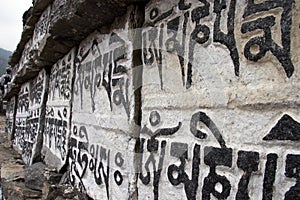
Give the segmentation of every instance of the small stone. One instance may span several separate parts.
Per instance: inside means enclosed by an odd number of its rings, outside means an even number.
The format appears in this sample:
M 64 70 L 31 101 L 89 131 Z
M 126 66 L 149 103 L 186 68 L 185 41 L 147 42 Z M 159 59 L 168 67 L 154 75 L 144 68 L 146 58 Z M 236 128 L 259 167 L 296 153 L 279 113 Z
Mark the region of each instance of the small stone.
M 44 170 L 46 166 L 43 163 L 39 162 L 41 163 L 37 163 L 30 166 L 25 169 L 25 186 L 31 189 L 42 191 L 43 187 L 43 183 L 45 182 L 44 171 Z
M 1 179 L 7 181 L 20 180 L 20 179 L 24 180 L 24 165 L 17 164 L 11 163 L 10 164 L 6 164 L 1 167 Z

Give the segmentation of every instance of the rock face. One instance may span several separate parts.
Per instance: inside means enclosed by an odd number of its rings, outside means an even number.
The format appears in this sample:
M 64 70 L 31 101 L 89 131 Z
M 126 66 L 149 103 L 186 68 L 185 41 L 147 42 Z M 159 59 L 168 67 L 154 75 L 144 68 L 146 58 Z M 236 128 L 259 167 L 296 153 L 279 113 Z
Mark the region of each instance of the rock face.
M 15 76 L 13 82 L 9 86 L 9 92 L 5 95 L 8 99 L 17 93 L 21 86 L 18 82 L 23 82 L 35 77 L 40 70 L 45 67 L 50 69 L 56 62 L 71 50 L 74 46 L 78 44 L 93 31 L 101 27 L 106 26 L 114 21 L 115 17 L 121 16 L 126 13 L 127 5 L 135 3 L 142 3 L 147 0 L 129 0 L 113 1 L 107 0 L 103 1 L 93 0 L 72 1 L 60 0 L 39 0 L 34 3 L 33 7 L 28 10 L 24 16 L 24 29 L 21 40 L 11 58 L 9 64 L 14 67 Z
M 74 81 L 75 72 L 74 61 L 76 51 L 73 49 L 64 57 L 60 60 L 52 67 L 49 80 L 48 96 L 48 100 L 46 104 L 45 123 L 43 138 L 43 148 L 42 153 L 44 157 L 45 162 L 49 165 L 54 166 L 59 170 L 64 166 L 67 160 L 68 149 L 71 125 L 70 126 L 71 113 L 72 85 Z
M 56 199 L 88 199 L 88 197 L 80 192 L 76 189 L 70 185 L 65 184 L 62 180 L 62 175 L 57 173 L 54 171 L 47 168 L 45 164 L 41 163 L 36 163 L 30 166 L 26 166 L 17 163 L 12 160 L 6 164 L 1 167 L 1 175 L 3 196 L 7 199 L 11 200 L 20 199 L 20 200 L 27 199 L 41 199 L 45 200 Z
M 24 180 L 24 165 L 15 163 L 11 163 L 1 166 L 1 179 L 4 179 L 8 181 L 20 180 Z
M 299 9 L 299 4 L 292 1 L 242 1 L 182 1 L 178 2 L 154 1 L 146 7 L 143 35 L 143 64 L 142 117 L 141 142 L 141 152 L 145 152 L 140 166 L 141 170 L 138 183 L 139 198 L 148 197 L 152 199 L 286 199 L 299 198 L 297 181 L 300 155 L 298 131 L 300 117 L 298 107 L 299 97 L 296 93 L 299 89 L 298 58 L 297 60 L 299 42 L 293 43 L 300 38 L 297 34 L 299 21 L 295 10 Z M 154 166 L 149 175 L 145 176 L 148 166 Z
M 44 199 L 75 198 L 85 198 L 84 194 L 94 199 L 299 199 L 300 161 L 299 137 L 300 119 L 299 105 L 300 77 L 299 45 L 300 3 L 292 0 L 253 1 L 240 0 L 211 1 L 203 0 L 153 0 L 148 2 L 131 0 L 115 1 L 103 0 L 63 1 L 59 0 L 49 1 L 37 0 L 24 19 L 26 28 L 19 46 L 11 60 L 13 77 L 6 94 L 9 104 L 7 111 L 7 131 L 13 140 L 14 147 L 19 150 L 25 163 L 38 168 L 34 163 L 41 161 L 59 174 L 46 179 L 42 187 L 35 187 L 35 182 L 25 177 L 25 185 L 42 193 Z M 78 191 L 67 185 L 51 185 L 61 179 L 62 174 L 68 177 L 66 182 L 75 187 Z
M 42 70 L 37 77 L 28 82 L 23 84 L 19 93 L 18 97 L 16 115 L 15 120 L 14 141 L 13 145 L 22 153 L 23 159 L 27 165 L 41 160 L 41 150 L 42 146 L 43 138 L 42 132 L 44 127 L 45 114 L 45 106 L 46 90 L 48 87 L 48 76 L 45 70 Z
M 42 191 L 43 185 L 45 181 L 44 172 L 46 165 L 40 162 L 38 163 L 36 163 L 25 169 L 25 186 L 31 189 L 36 190 Z

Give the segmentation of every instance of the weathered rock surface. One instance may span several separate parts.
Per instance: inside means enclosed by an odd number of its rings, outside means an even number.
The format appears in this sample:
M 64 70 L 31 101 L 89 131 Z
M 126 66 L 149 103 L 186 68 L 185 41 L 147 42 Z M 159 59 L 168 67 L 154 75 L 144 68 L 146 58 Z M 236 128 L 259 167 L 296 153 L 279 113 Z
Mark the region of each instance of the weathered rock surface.
M 25 186 L 29 188 L 34 190 L 38 190 L 42 191 L 43 185 L 44 181 L 45 183 L 44 171 L 46 167 L 46 165 L 40 162 L 38 163 L 36 163 L 25 169 Z
M 22 50 L 22 56 L 14 62 L 13 79 L 7 97 L 12 96 L 21 87 L 16 99 L 14 114 L 15 134 L 14 145 L 18 146 L 24 157 L 32 157 L 32 150 L 35 143 L 43 144 L 43 149 L 39 157 L 53 168 L 47 168 L 38 175 L 29 178 L 35 179 L 44 175 L 43 187 L 33 188 L 42 195 L 31 198 L 54 199 L 82 199 L 87 198 L 67 184 L 71 183 L 94 199 L 289 199 L 299 199 L 300 143 L 300 115 L 299 104 L 300 76 L 299 43 L 300 3 L 293 0 L 243 1 L 153 0 L 145 6 L 127 6 L 127 3 L 137 3 L 137 1 L 55 0 L 51 6 L 44 6 L 30 38 Z M 22 178 L 22 168 L 8 176 L 9 166 L 5 174 L 14 190 L 5 189 L 17 198 L 26 198 L 29 188 L 20 188 L 29 177 Z M 30 85 L 31 80 L 36 74 L 44 67 L 47 75 L 51 74 L 49 83 L 44 86 L 48 91 L 42 89 L 42 78 Z M 69 179 L 55 171 L 65 172 L 68 167 Z M 30 12 L 23 19 L 30 25 Z M 39 133 L 43 141 L 34 139 Z M 33 8 L 43 1 L 37 1 Z M 40 101 L 43 94 L 47 97 Z
M 1 180 L 9 181 L 13 181 L 24 180 L 24 165 L 23 165 L 16 163 L 7 163 L 9 164 L 4 164 L 1 168 Z
M 81 193 L 68 184 L 69 180 L 66 172 L 64 176 L 62 174 L 58 173 L 53 169 L 48 167 L 42 163 L 37 163 L 30 166 L 26 166 L 21 159 L 21 156 L 15 151 L 11 147 L 11 143 L 4 132 L 5 121 L 5 117 L 0 116 L 0 156 L 1 178 L 2 195 L 7 200 L 44 199 L 42 200 L 75 199 L 82 200 L 88 199 L 87 196 Z
M 33 199 L 40 199 L 42 193 L 40 191 L 32 190 L 28 188 L 26 188 L 24 182 L 17 181 L 14 181 L 10 182 L 3 182 L 2 184 L 3 196 L 4 196 L 6 200 L 16 200 Z
M 18 45 L 16 50 L 11 57 L 9 64 L 14 68 L 18 67 L 21 58 L 27 44 L 34 35 L 35 28 L 38 21 L 48 6 L 52 5 L 48 23 L 47 30 L 44 30 L 44 34 L 37 47 L 33 48 L 28 54 L 31 54 L 31 59 L 21 67 L 23 69 L 12 69 L 17 73 L 12 83 L 11 83 L 5 96 L 7 100 L 17 93 L 20 88 L 20 84 L 25 82 L 36 76 L 43 67 L 49 68 L 67 53 L 76 45 L 77 45 L 92 32 L 96 30 L 111 24 L 115 18 L 126 14 L 127 6 L 131 4 L 144 3 L 148 0 L 122 0 L 118 1 L 104 0 L 83 0 L 79 1 L 43 0 L 39 0 L 34 3 L 33 7 L 28 10 L 24 15 L 24 28 L 20 43 Z

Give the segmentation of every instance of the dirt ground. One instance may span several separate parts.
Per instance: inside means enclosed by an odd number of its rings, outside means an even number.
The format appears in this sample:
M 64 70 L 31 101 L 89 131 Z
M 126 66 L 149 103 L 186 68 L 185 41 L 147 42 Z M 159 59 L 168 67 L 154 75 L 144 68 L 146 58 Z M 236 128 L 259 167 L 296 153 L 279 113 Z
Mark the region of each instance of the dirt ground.
M 59 174 L 46 167 L 42 173 L 32 173 L 35 172 L 39 172 L 42 170 L 35 170 L 34 165 L 30 166 L 25 166 L 21 158 L 21 155 L 16 152 L 12 147 L 11 143 L 8 139 L 8 135 L 5 131 L 5 116 L 0 115 L 0 173 L 1 177 L 0 184 L 0 200 L 3 199 L 2 196 L 7 200 L 41 199 L 70 200 L 87 200 L 89 199 L 86 195 L 81 193 L 75 188 L 67 183 L 66 181 L 58 180 L 62 177 L 64 177 L 63 174 Z M 47 174 L 48 174 L 47 181 L 46 178 L 41 176 Z M 37 190 L 37 185 L 39 189 L 42 185 L 44 188 Z M 45 183 L 40 183 L 41 179 Z
M 12 142 L 8 141 L 8 136 L 6 132 L 5 134 L 5 120 L 6 120 L 5 116 L 2 116 L 1 114 L 0 119 L 0 167 L 5 163 L 9 162 L 13 160 L 19 159 L 20 157 L 20 155 L 15 151 L 11 148 L 11 143 Z

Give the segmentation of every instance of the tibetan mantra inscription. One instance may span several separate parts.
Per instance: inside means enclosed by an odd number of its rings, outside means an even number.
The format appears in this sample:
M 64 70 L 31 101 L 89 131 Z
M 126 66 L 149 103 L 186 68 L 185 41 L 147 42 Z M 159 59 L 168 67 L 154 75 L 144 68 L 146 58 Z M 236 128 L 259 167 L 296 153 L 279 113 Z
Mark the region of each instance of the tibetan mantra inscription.
M 213 197 L 217 199 L 223 199 L 234 198 L 239 200 L 250 199 L 273 199 L 274 188 L 276 184 L 275 179 L 283 181 L 282 175 L 287 179 L 292 178 L 294 184 L 289 187 L 283 194 L 285 200 L 299 199 L 300 161 L 300 154 L 290 152 L 285 155 L 274 152 L 261 152 L 254 150 L 252 151 L 234 148 L 230 148 L 226 143 L 219 129 L 209 116 L 204 112 L 196 112 L 191 116 L 189 127 L 190 133 L 185 133 L 186 138 L 190 134 L 194 137 L 194 142 L 188 139 L 186 143 L 177 139 L 176 135 L 182 127 L 188 125 L 181 122 L 172 127 L 162 128 L 154 128 L 161 123 L 161 117 L 158 111 L 151 111 L 149 118 L 150 129 L 145 125 L 142 129 L 139 151 L 137 152 L 139 156 L 138 168 L 139 188 L 143 185 L 150 186 L 153 190 L 153 200 L 168 198 L 164 194 L 160 194 L 166 187 L 171 188 L 168 184 L 172 185 L 174 190 L 184 191 L 186 198 L 190 200 L 201 199 L 209 200 Z M 285 114 L 262 140 L 267 141 L 274 140 L 299 142 L 300 140 L 298 131 L 300 127 L 300 123 L 296 121 L 290 116 Z M 262 186 L 259 196 L 253 193 L 253 180 L 258 184 Z M 216 146 L 207 145 L 209 134 L 214 138 Z M 284 163 L 278 162 L 285 159 Z M 257 176 L 261 176 L 261 179 L 257 179 Z M 284 167 L 284 172 L 280 169 Z M 256 181 L 261 180 L 261 184 Z
M 291 59 L 291 42 L 292 10 L 295 0 L 271 0 L 260 3 L 254 3 L 254 0 L 248 0 L 244 11 L 241 29 L 237 31 L 235 21 L 237 5 L 237 0 L 214 0 L 212 3 L 207 0 L 192 1 L 179 0 L 178 4 L 168 7 L 171 9 L 161 11 L 160 7 L 152 6 L 146 16 L 146 22 L 143 29 L 143 61 L 145 66 L 152 65 L 157 65 L 160 80 L 161 88 L 163 88 L 163 81 L 162 70 L 166 64 L 163 58 L 166 53 L 176 54 L 181 68 L 182 83 L 187 89 L 191 87 L 193 70 L 196 66 L 194 62 L 195 48 L 198 45 L 209 46 L 211 34 L 213 43 L 224 45 L 228 50 L 234 67 L 234 72 L 236 76 L 240 76 L 240 57 L 243 52 L 245 58 L 250 61 L 257 62 L 266 56 L 267 51 L 271 53 L 274 59 L 278 61 L 284 70 L 286 77 L 290 78 L 294 72 L 294 65 Z M 272 29 L 275 25 L 280 26 L 280 43 L 275 41 Z M 243 49 L 238 49 L 237 40 L 237 36 L 249 38 Z M 212 27 L 209 27 L 206 18 L 210 20 L 212 16 L 215 16 Z M 251 38 L 249 34 L 256 35 L 258 31 L 262 32 L 262 35 Z M 253 20 L 249 20 L 252 16 L 263 16 Z M 275 16 L 273 11 L 282 10 L 281 15 L 278 11 Z M 223 20 L 225 11 L 227 14 Z M 226 25 L 221 22 L 227 21 Z M 227 31 L 223 32 L 224 26 Z

